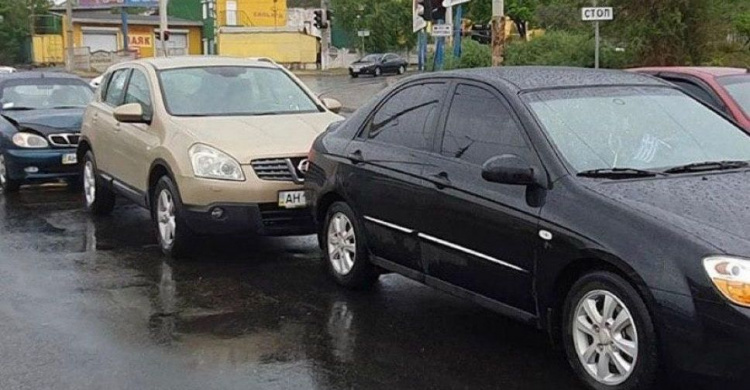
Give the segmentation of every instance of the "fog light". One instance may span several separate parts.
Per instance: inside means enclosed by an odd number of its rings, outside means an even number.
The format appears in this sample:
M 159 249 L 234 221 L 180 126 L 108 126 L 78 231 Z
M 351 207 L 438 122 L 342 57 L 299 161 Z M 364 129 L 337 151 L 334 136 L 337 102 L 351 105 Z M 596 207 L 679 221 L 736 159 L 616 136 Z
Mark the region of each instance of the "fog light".
M 28 166 L 30 167 L 27 167 L 23 170 L 27 173 L 37 173 L 39 171 L 38 167 L 32 166 Z
M 218 207 L 216 207 L 212 209 L 211 214 L 212 218 L 216 219 L 218 219 L 216 220 L 224 218 L 225 212 L 222 208 Z

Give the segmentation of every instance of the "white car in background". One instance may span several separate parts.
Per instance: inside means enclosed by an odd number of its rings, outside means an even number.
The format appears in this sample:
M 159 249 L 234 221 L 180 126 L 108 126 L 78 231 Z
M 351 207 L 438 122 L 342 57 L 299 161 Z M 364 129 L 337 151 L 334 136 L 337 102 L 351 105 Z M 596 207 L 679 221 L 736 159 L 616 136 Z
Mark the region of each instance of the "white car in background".
M 100 85 L 103 79 L 104 75 L 102 75 L 100 76 L 95 78 L 90 81 L 90 83 L 89 83 L 92 88 L 97 89 Z
M 7 66 L 0 66 L 0 74 L 16 73 L 17 71 L 15 68 Z

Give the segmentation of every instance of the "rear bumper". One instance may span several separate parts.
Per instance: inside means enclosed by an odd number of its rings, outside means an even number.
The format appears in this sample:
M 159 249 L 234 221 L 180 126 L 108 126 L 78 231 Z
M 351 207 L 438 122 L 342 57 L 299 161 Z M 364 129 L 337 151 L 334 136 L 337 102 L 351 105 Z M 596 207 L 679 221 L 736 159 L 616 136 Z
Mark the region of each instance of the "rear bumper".
M 66 148 L 64 149 L 9 149 L 4 152 L 5 156 L 7 173 L 9 179 L 29 182 L 40 181 L 47 181 L 62 178 L 70 178 L 80 176 L 80 164 L 62 165 L 63 155 L 76 153 L 76 148 Z M 36 168 L 36 172 L 28 172 L 27 169 Z
M 306 235 L 316 233 L 315 225 L 309 208 L 291 209 L 284 209 L 279 207 L 274 203 L 248 204 L 224 203 L 218 203 L 207 206 L 185 206 L 185 217 L 186 223 L 195 233 L 212 235 L 221 234 L 254 234 L 268 236 L 283 236 Z M 217 217 L 215 213 L 218 209 L 222 210 L 221 217 Z

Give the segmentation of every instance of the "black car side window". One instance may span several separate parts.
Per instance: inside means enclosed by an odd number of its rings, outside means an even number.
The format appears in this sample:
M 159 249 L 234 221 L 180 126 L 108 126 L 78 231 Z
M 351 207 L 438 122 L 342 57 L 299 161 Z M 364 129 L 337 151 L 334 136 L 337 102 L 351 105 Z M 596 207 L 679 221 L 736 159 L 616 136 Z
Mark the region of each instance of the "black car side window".
M 128 84 L 124 102 L 125 104 L 132 103 L 137 103 L 141 105 L 145 118 L 150 120 L 153 110 L 152 108 L 151 97 L 149 82 L 145 74 L 138 70 L 133 70 L 133 73 Z
M 129 69 L 122 69 L 117 71 L 112 75 L 106 90 L 105 101 L 108 105 L 115 107 L 121 105 L 123 100 L 126 82 L 130 71 Z
M 454 93 L 447 119 L 441 150 L 441 154 L 453 158 L 458 158 L 474 164 L 481 165 L 492 157 L 504 154 L 528 155 L 530 149 L 523 136 L 522 130 L 512 115 L 509 107 L 488 90 L 470 85 L 459 85 Z
M 380 142 L 425 151 L 431 149 L 434 135 L 434 121 L 439 109 L 439 104 L 447 89 L 447 85 L 443 83 L 427 83 L 407 87 L 401 90 L 391 97 L 380 107 L 372 118 L 367 128 L 367 138 Z

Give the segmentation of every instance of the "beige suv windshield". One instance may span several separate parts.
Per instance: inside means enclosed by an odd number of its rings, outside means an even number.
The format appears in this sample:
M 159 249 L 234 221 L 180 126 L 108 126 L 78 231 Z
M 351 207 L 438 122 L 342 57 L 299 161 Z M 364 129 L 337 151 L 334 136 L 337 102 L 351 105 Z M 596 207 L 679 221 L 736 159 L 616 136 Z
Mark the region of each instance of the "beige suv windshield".
M 291 114 L 310 112 L 320 112 L 321 110 L 306 92 L 285 73 L 277 69 L 253 67 L 215 66 L 211 67 L 184 68 L 161 71 L 159 76 L 167 109 L 173 116 L 229 116 Z

